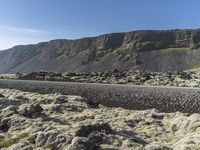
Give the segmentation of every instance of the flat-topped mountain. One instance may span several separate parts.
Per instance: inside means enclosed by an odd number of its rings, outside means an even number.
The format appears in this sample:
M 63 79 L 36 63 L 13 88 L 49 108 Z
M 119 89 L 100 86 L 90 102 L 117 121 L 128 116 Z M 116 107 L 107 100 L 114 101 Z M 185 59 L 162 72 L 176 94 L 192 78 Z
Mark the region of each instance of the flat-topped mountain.
M 126 70 L 133 69 L 149 71 L 178 71 L 200 67 L 200 29 L 188 30 L 151 30 L 137 31 L 122 33 L 116 33 L 101 35 L 97 37 L 92 37 L 73 40 L 56 40 L 29 45 L 20 46 L 16 46 L 8 50 L 0 51 L 0 73 L 11 73 L 20 72 L 24 73 L 42 70 L 60 72 L 83 72 L 106 71 L 115 69 L 122 70 Z

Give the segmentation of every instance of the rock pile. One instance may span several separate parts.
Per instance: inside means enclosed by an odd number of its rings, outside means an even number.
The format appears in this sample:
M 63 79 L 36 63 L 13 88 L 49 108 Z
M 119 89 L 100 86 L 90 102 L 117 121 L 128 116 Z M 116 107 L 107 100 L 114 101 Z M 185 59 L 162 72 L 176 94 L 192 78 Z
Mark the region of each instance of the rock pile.
M 41 72 L 32 72 L 28 74 L 24 74 L 26 75 L 18 73 L 16 75 L 17 79 L 30 80 L 46 80 L 48 78 L 50 80 L 63 80 L 63 75 L 60 73 L 49 72 L 43 71 L 39 71 Z
M 200 74 L 197 72 L 151 72 L 131 71 L 133 70 L 125 71 L 121 71 L 114 69 L 116 70 L 106 72 L 102 72 L 80 73 L 65 73 L 65 74 L 49 72 L 42 71 L 38 72 L 33 72 L 29 74 L 20 74 L 16 75 L 16 79 L 27 80 L 42 80 L 55 81 L 74 82 L 97 83 L 112 84 L 127 84 L 142 85 L 163 86 L 170 86 L 191 87 L 200 87 Z
M 173 150 L 200 149 L 200 114 L 186 114 L 178 112 L 172 113 L 161 113 L 154 109 L 141 111 L 133 110 L 129 110 L 121 108 L 109 108 L 99 104 L 94 106 L 85 102 L 85 99 L 79 96 L 70 96 L 58 94 L 42 94 L 17 91 L 19 90 L 0 89 L 0 94 L 5 96 L 0 98 L 0 149 L 5 150 L 79 150 L 112 150 Z
M 17 74 L 0 74 L 0 79 L 17 79 L 18 78 Z

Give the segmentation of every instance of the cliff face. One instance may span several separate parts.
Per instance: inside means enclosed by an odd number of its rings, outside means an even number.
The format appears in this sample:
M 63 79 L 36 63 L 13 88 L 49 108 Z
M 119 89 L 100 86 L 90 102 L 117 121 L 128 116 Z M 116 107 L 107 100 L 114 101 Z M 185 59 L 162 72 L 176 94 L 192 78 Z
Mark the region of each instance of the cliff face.
M 136 31 L 124 33 L 116 33 L 103 35 L 96 37 L 86 38 L 75 40 L 54 40 L 33 45 L 17 46 L 4 51 L 0 51 L 0 73 L 6 73 L 21 72 L 25 73 L 29 72 L 42 70 L 62 72 L 79 72 L 102 71 L 106 71 L 116 69 L 122 70 L 133 69 L 152 71 L 169 71 L 189 69 L 200 66 L 200 29 L 198 30 L 175 30 L 153 31 Z

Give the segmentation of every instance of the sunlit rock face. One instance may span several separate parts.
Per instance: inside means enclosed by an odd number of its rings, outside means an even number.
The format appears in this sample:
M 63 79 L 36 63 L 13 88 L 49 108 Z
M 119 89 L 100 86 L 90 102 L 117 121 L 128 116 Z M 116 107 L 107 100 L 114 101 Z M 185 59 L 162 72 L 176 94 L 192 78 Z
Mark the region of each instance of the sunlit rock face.
M 107 71 L 115 69 L 122 70 L 136 69 L 148 71 L 178 71 L 191 68 L 199 67 L 200 53 L 199 49 L 200 37 L 200 30 L 182 30 L 140 31 L 136 31 L 124 33 L 116 33 L 101 35 L 97 37 L 84 38 L 76 40 L 56 40 L 40 43 L 35 45 L 19 46 L 14 47 L 5 51 L 0 51 L 0 73 L 7 73 L 20 72 L 24 73 L 41 70 L 63 72 L 84 72 L 103 71 Z

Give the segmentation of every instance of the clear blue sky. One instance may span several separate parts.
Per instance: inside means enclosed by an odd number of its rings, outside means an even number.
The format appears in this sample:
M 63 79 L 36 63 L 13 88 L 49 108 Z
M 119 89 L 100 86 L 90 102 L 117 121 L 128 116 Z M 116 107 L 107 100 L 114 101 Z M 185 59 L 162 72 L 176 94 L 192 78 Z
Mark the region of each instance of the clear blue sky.
M 20 44 L 36 43 L 42 41 L 61 38 L 71 39 L 89 36 L 93 36 L 105 33 L 116 32 L 129 31 L 141 29 L 164 29 L 187 28 L 200 28 L 200 0 L 0 0 L 0 49 L 5 49 Z

